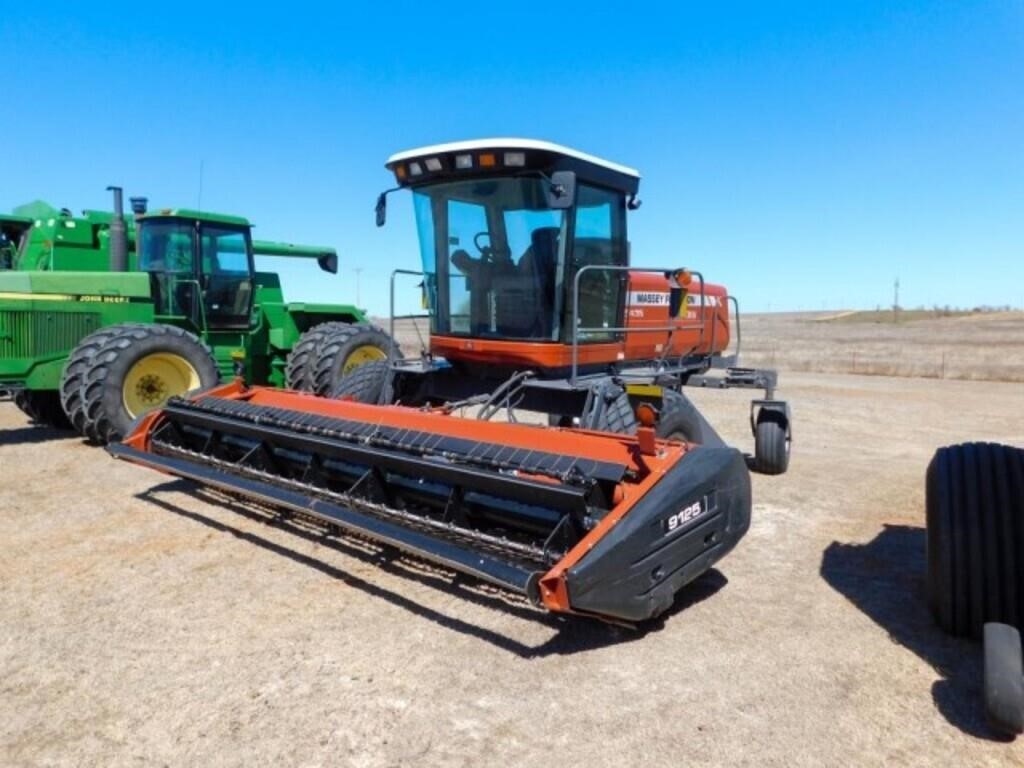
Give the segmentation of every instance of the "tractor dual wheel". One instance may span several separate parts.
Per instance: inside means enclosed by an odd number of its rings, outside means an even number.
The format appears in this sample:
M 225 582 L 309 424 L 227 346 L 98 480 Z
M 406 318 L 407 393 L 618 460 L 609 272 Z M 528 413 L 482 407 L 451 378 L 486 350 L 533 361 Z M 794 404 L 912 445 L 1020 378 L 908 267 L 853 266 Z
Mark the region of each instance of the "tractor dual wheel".
M 96 354 L 117 332 L 116 327 L 97 330 L 85 337 L 72 352 L 63 370 L 60 385 L 60 399 L 63 410 L 75 430 L 81 435 L 85 435 L 85 419 L 84 402 L 82 396 L 86 375 Z
M 50 391 L 20 390 L 14 394 L 14 403 L 31 421 L 40 426 L 46 426 L 64 430 L 68 429 L 72 426 L 64 412 L 58 392 Z
M 94 353 L 82 386 L 83 432 L 90 440 L 102 444 L 119 440 L 128 432 L 133 421 L 147 412 L 164 404 L 172 397 L 213 386 L 219 382 L 219 373 L 211 351 L 197 336 L 174 326 L 150 324 L 130 324 L 110 328 L 111 335 L 104 345 Z
M 317 362 L 325 340 L 332 331 L 339 328 L 350 327 L 351 324 L 341 321 L 331 321 L 316 325 L 303 332 L 288 356 L 286 366 L 286 388 L 294 390 L 312 392 L 314 387 L 314 376 Z
M 372 326 L 333 321 L 320 324 L 304 332 L 289 354 L 286 367 L 286 385 L 289 389 L 311 392 L 321 395 L 329 395 L 344 374 L 367 362 L 386 360 L 389 352 L 394 346 L 387 334 Z
M 363 365 L 373 362 L 388 362 L 389 356 L 393 357 L 394 344 L 390 337 L 378 328 L 368 325 L 340 325 L 329 329 L 322 342 L 313 374 L 313 392 L 322 396 L 329 396 L 343 378 Z
M 951 635 L 981 638 L 984 623 L 997 622 L 1020 628 L 1024 622 L 1024 450 L 992 443 L 969 443 L 938 449 L 926 473 L 927 593 L 929 606 L 938 625 Z

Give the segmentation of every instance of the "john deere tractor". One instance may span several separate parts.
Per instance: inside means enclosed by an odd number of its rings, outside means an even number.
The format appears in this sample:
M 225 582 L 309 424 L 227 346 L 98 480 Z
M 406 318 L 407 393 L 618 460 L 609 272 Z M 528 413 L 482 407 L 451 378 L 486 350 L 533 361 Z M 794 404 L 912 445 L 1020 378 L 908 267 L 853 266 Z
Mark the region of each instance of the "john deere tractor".
M 337 253 L 332 249 L 251 240 L 251 223 L 241 217 L 180 209 L 147 210 L 143 198 L 133 198 L 134 219 L 125 221 L 120 188 L 114 190 L 114 212 L 85 211 L 79 218 L 46 206 L 1 219 L 10 267 L 0 273 L 0 385 L 36 423 L 73 428 L 97 444 L 117 440 L 134 420 L 177 394 L 213 385 L 225 377 L 242 376 L 247 382 L 325 393 L 346 373 L 362 363 L 386 358 L 392 342 L 386 334 L 369 324 L 365 313 L 355 306 L 284 302 L 278 274 L 255 271 L 254 256 L 268 255 L 316 259 L 323 271 L 337 272 Z

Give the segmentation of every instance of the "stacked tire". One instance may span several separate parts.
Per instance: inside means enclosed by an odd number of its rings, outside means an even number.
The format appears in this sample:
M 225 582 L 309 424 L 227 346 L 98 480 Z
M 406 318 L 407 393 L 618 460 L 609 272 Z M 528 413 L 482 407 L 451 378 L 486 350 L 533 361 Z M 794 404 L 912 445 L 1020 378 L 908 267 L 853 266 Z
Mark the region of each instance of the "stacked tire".
M 968 443 L 939 449 L 928 467 L 926 479 L 927 553 L 927 594 L 929 606 L 938 625 L 952 635 L 984 639 L 984 699 L 990 723 L 998 730 L 1010 734 L 1024 733 L 1024 662 L 1019 631 L 1024 625 L 1024 450 L 991 443 Z
M 329 322 L 315 326 L 303 333 L 288 358 L 286 369 L 286 384 L 289 389 L 309 392 L 322 396 L 331 396 L 343 379 L 367 365 L 372 365 L 375 372 L 386 371 L 387 360 L 397 355 L 395 345 L 388 335 L 381 330 L 369 324 L 352 324 L 341 322 Z
M 928 566 L 927 585 L 929 606 L 939 626 L 952 635 L 980 638 L 985 622 L 999 622 L 1020 628 L 1024 619 L 1024 450 L 990 443 L 968 443 L 938 449 L 928 468 L 926 479 L 927 553 Z

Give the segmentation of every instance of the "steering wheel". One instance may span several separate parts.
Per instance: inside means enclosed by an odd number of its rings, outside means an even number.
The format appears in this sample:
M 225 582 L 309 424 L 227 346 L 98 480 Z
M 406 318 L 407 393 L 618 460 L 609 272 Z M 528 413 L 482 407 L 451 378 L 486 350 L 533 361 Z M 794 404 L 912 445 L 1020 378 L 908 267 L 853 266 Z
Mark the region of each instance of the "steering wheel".
M 476 233 L 473 237 L 473 244 L 481 254 L 483 258 L 486 252 L 490 252 L 493 250 L 490 244 L 490 233 L 487 231 L 483 231 Z M 481 245 L 480 240 L 484 236 L 488 241 L 488 245 Z

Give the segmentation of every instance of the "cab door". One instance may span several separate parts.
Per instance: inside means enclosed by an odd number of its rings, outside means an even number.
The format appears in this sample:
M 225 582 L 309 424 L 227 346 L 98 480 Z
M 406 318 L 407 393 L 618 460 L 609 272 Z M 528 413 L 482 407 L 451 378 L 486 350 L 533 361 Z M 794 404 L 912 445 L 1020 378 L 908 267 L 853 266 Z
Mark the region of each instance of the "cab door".
M 625 236 L 625 202 L 623 194 L 581 184 L 578 188 L 571 258 L 571 266 L 566 284 L 567 297 L 566 304 L 566 342 L 572 342 L 571 320 L 576 276 L 585 266 L 627 266 L 627 248 Z M 622 333 L 611 329 L 623 326 L 626 272 L 617 270 L 587 269 L 580 277 L 577 297 L 579 339 L 580 343 L 607 342 L 622 338 Z
M 233 228 L 204 224 L 200 230 L 201 256 L 201 274 L 200 278 L 204 315 L 207 327 L 213 330 L 248 329 L 251 325 L 254 288 L 254 269 L 248 228 Z

